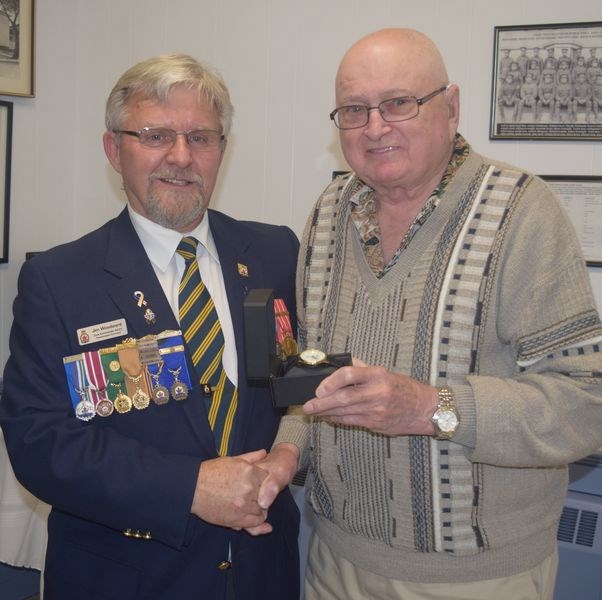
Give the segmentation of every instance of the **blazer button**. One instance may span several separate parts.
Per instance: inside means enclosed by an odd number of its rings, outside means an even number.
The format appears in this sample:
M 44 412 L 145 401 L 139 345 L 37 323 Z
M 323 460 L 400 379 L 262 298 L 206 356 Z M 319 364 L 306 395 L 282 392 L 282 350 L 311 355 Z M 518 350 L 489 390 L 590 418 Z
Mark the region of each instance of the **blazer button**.
M 218 562 L 217 568 L 222 571 L 224 571 L 230 569 L 232 565 L 230 561 L 224 560 L 219 563 Z

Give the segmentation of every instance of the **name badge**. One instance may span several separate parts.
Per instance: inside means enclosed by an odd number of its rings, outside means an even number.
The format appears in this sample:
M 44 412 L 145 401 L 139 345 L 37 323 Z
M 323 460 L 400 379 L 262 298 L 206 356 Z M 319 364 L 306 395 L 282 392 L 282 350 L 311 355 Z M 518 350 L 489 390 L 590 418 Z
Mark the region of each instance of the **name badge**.
M 80 345 L 83 346 L 89 344 L 104 341 L 116 337 L 122 337 L 127 335 L 127 327 L 125 319 L 121 317 L 121 319 L 81 328 L 77 330 L 77 335 Z

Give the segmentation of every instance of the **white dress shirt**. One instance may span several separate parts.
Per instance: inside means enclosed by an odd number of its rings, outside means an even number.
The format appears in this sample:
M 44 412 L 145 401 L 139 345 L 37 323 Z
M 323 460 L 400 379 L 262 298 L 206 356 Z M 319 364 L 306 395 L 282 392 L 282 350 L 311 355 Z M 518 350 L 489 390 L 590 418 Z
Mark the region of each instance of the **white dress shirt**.
M 195 229 L 185 235 L 157 224 L 139 214 L 128 205 L 128 211 L 134 227 L 141 241 L 175 316 L 179 320 L 179 307 L 178 300 L 179 284 L 185 269 L 185 260 L 175 251 L 182 237 L 189 236 L 198 239 L 197 258 L 201 276 L 214 302 L 225 340 L 223 363 L 227 376 L 235 386 L 238 380 L 237 355 L 232 321 L 222 272 L 216 247 L 211 232 L 207 214 Z

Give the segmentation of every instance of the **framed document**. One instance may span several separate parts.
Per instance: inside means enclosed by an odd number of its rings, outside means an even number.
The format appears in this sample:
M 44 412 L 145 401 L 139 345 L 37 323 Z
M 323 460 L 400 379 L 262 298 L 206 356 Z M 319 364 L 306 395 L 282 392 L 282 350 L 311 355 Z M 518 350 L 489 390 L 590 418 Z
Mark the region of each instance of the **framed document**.
M 579 237 L 587 265 L 591 266 L 602 267 L 602 177 L 591 176 L 541 175 L 564 204 Z
M 490 139 L 569 140 L 602 140 L 602 21 L 596 22 L 495 27 L 491 100 Z

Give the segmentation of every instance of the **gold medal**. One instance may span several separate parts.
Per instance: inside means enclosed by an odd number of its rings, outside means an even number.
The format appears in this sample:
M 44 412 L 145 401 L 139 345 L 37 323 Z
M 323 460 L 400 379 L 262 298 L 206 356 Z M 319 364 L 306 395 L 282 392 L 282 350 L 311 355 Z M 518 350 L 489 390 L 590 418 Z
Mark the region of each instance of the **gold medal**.
M 113 372 L 117 372 L 120 370 L 121 366 L 118 360 L 111 360 L 108 365 L 110 370 Z
M 146 392 L 139 388 L 138 388 L 132 397 L 132 402 L 135 408 L 139 410 L 145 409 L 149 406 L 150 402 L 150 398 Z
M 123 372 L 125 376 L 126 390 L 134 407 L 139 410 L 146 409 L 150 403 L 150 396 L 147 382 L 144 378 L 145 372 L 140 360 L 139 352 L 136 343 L 120 346 L 118 350 L 119 359 Z
M 120 389 L 114 402 L 114 406 L 118 413 L 123 414 L 131 411 L 133 403 L 131 399 L 127 395 L 123 394 Z

